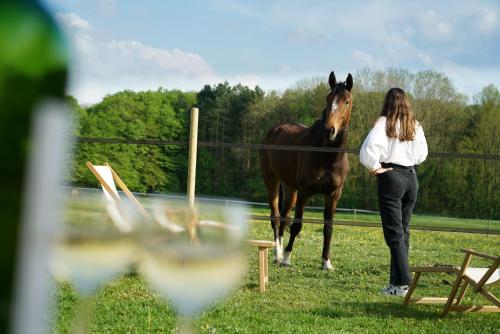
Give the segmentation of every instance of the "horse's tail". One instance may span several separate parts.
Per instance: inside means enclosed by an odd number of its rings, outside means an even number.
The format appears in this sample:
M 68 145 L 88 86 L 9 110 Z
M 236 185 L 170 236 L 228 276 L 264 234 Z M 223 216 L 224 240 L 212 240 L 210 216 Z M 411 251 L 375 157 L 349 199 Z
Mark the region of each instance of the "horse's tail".
M 283 182 L 280 182 L 279 193 L 279 200 L 278 205 L 281 218 L 285 216 L 285 191 Z
M 279 207 L 280 217 L 283 218 L 286 216 L 285 191 L 285 187 L 283 182 L 280 182 L 279 195 L 279 200 L 278 205 Z M 282 218 L 281 223 L 285 225 L 283 225 L 285 230 L 289 232 L 290 231 L 291 221 L 286 221 Z

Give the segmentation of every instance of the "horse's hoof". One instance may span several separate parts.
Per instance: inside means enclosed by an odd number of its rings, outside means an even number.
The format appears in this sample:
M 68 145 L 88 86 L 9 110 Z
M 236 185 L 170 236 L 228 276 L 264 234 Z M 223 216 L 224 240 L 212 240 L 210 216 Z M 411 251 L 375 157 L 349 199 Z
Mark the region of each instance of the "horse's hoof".
M 291 267 L 291 251 L 289 252 L 284 251 L 283 259 L 281 261 L 280 266 L 287 267 Z
M 334 269 L 331 263 L 330 259 L 326 260 L 323 259 L 323 263 L 322 268 L 324 270 L 334 270 Z
M 292 265 L 290 259 L 286 260 L 285 261 L 285 257 L 280 263 L 281 264 L 278 266 L 282 267 L 292 267 Z
M 274 263 L 278 264 L 278 265 L 282 262 L 283 256 L 283 250 L 280 244 L 278 239 L 276 239 L 276 245 L 274 251 Z

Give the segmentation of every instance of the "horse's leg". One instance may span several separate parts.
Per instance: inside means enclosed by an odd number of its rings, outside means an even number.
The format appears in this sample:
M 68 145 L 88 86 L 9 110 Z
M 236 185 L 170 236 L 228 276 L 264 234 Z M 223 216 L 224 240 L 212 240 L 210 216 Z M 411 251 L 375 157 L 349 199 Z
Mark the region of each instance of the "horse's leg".
M 286 225 L 290 224 L 290 214 L 291 210 L 295 205 L 297 201 L 297 191 L 287 186 L 285 190 L 285 198 L 283 212 L 281 212 L 282 221 L 280 227 L 280 242 L 283 246 L 283 239 L 284 229 Z M 286 266 L 291 266 L 290 257 L 290 253 L 285 251 L 281 265 Z
M 271 221 L 271 225 L 273 230 L 274 239 L 276 243 L 275 250 L 275 262 L 279 264 L 282 258 L 283 254 L 282 246 L 279 242 L 280 217 L 279 206 L 279 193 L 280 181 L 272 175 L 266 175 L 264 178 L 267 190 L 268 196 L 268 201 L 271 211 L 270 217 Z
M 283 245 L 283 241 L 284 231 L 286 227 L 291 225 L 290 218 L 289 220 L 291 209 L 295 206 L 297 198 L 297 191 L 292 188 L 288 186 L 284 185 L 283 192 L 283 204 L 280 208 L 281 222 L 279 232 L 280 244 Z
M 283 265 L 291 265 L 291 255 L 293 248 L 294 241 L 297 236 L 300 232 L 302 228 L 302 221 L 305 204 L 311 195 L 306 192 L 300 191 L 298 193 L 294 219 L 290 229 L 290 236 L 289 241 L 285 249 Z
M 323 231 L 324 241 L 322 255 L 322 269 L 328 270 L 332 270 L 333 268 L 329 257 L 331 240 L 332 236 L 333 226 L 333 216 L 339 199 L 343 188 L 339 188 L 331 195 L 325 195 L 324 198 L 325 205 L 324 210 L 324 224 Z

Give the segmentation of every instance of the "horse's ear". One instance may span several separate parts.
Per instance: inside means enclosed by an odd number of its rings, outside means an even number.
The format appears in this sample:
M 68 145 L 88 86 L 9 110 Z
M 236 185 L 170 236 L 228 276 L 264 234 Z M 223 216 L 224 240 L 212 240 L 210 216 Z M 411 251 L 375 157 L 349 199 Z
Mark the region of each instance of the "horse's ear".
M 353 78 L 351 74 L 349 73 L 346 80 L 346 89 L 349 91 L 351 91 L 353 86 Z
M 331 89 L 333 90 L 337 84 L 336 78 L 333 70 L 330 74 L 329 79 L 329 84 Z

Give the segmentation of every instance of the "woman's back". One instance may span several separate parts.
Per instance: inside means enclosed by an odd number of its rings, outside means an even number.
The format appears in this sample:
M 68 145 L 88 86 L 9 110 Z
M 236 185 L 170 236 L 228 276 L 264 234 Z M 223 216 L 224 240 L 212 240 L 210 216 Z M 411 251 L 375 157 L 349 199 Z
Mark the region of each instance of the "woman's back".
M 412 140 L 401 141 L 398 137 L 389 137 L 386 132 L 387 120 L 386 116 L 380 116 L 364 142 L 360 152 L 360 162 L 367 168 L 371 170 L 378 168 L 381 162 L 392 163 L 404 166 L 414 166 L 419 164 L 424 161 L 428 154 L 427 145 L 422 127 L 416 121 L 415 138 Z M 398 133 L 400 125 L 398 121 L 395 128 Z

